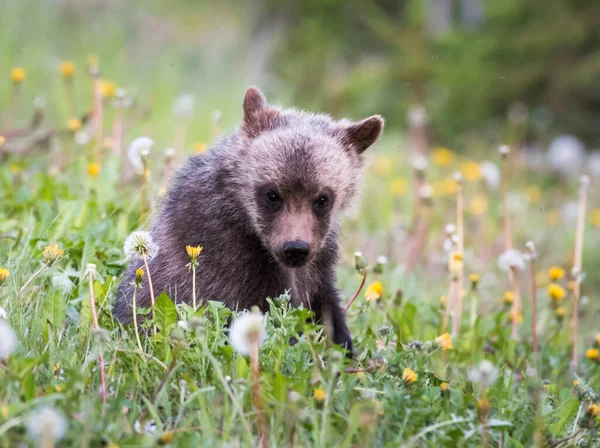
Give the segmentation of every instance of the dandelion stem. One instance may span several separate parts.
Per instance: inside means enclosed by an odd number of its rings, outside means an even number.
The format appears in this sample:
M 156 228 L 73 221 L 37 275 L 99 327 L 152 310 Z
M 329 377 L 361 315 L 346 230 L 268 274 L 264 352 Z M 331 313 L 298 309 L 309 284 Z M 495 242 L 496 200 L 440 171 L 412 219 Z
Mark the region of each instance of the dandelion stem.
M 43 264 L 28 280 L 24 283 L 19 292 L 21 296 L 25 290 L 30 283 L 34 280 L 47 268 L 47 264 Z
M 367 272 L 365 271 L 362 276 L 362 278 L 361 282 L 359 286 L 353 295 L 344 306 L 344 311 L 348 311 L 347 310 L 359 295 L 365 284 L 367 275 Z
M 532 349 L 534 354 L 538 353 L 537 323 L 537 291 L 535 277 L 535 254 L 532 254 L 530 264 L 531 291 L 532 297 L 532 314 L 531 321 L 532 343 Z
M 459 290 L 459 280 L 458 275 L 453 275 L 451 282 L 451 291 L 452 295 L 451 297 L 452 319 L 452 335 L 454 336 L 458 334 L 459 328 L 459 297 L 461 293 Z
M 151 317 L 154 322 L 154 309 L 155 299 L 151 275 L 148 264 L 147 259 L 147 255 L 143 253 L 143 259 L 145 266 L 148 279 L 149 288 L 151 301 Z M 153 322 L 153 334 L 156 334 L 156 326 Z
M 471 328 L 474 328 L 477 317 L 478 299 L 478 293 L 477 289 L 473 289 L 471 293 L 471 303 L 470 320 L 470 324 Z
M 462 181 L 457 179 L 457 202 L 456 206 L 457 220 L 458 252 L 464 257 L 464 195 Z M 456 326 L 453 330 L 453 334 L 458 334 L 460 330 L 462 318 L 463 306 L 463 294 L 462 294 L 464 286 L 464 263 L 461 263 L 457 278 L 455 310 L 456 320 Z
M 139 335 L 137 320 L 137 309 L 136 302 L 137 290 L 137 286 L 134 286 L 132 305 L 133 311 L 133 320 L 136 337 L 137 344 L 140 351 L 143 352 L 143 351 Z
M 93 161 L 99 164 L 103 140 L 103 113 L 102 90 L 101 81 L 98 73 L 95 73 L 93 79 L 93 88 L 94 114 L 95 140 Z
M 194 264 L 192 264 L 192 284 L 193 288 L 192 292 L 193 300 L 193 305 L 194 313 L 197 309 L 196 294 L 196 269 Z
M 103 408 L 102 412 L 104 416 L 105 411 L 104 406 L 106 406 L 107 401 L 106 382 L 105 376 L 104 361 L 101 344 L 100 345 L 99 364 L 100 368 L 101 386 L 101 394 L 102 396 Z M 94 329 L 97 331 L 99 330 L 99 326 L 95 303 L 95 296 L 93 286 L 93 274 L 90 272 L 88 276 L 90 299 L 91 308 L 92 312 L 93 324 Z
M 573 372 L 576 372 L 578 364 L 577 356 L 578 354 L 578 333 L 579 321 L 578 317 L 579 312 L 578 308 L 580 295 L 580 276 L 582 268 L 583 245 L 585 225 L 585 218 L 587 202 L 587 198 L 589 183 L 589 178 L 585 175 L 581 180 L 581 184 L 579 202 L 578 215 L 576 227 L 576 240 L 574 260 L 572 272 L 572 276 L 574 277 L 573 300 L 572 327 L 572 332 L 573 346 L 571 363 Z
M 259 445 L 263 448 L 267 448 L 268 446 L 267 424 L 265 419 L 264 406 L 260 384 L 259 353 L 258 334 L 252 336 L 251 349 L 250 355 L 252 375 L 252 386 L 254 402 L 257 413 L 257 417 L 259 433 Z
M 509 279 L 514 296 L 514 298 L 511 310 L 512 324 L 512 328 L 511 337 L 514 341 L 518 339 L 518 331 L 520 314 L 522 309 L 521 303 L 520 292 L 518 282 L 518 272 L 515 266 L 510 266 L 509 271 Z

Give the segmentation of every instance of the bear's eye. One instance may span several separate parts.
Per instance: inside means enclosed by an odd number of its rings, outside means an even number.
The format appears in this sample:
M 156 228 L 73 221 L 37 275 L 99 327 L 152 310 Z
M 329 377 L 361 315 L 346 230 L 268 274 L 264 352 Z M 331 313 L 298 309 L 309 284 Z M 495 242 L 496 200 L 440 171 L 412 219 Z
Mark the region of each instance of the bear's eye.
M 280 196 L 276 191 L 271 190 L 266 193 L 265 197 L 267 202 L 271 204 L 277 204 L 281 202 L 282 202 L 282 200 Z
M 327 196 L 323 195 L 316 199 L 315 203 L 315 207 L 319 208 L 321 209 L 326 207 L 329 203 L 329 199 Z

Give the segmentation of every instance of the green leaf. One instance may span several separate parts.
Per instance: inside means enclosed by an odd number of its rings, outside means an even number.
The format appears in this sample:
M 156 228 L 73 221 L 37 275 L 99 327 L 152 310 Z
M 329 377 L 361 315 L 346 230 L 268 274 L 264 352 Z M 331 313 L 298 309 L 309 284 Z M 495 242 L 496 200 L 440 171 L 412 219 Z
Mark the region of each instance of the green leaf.
M 49 323 L 52 327 L 57 328 L 61 325 L 65 317 L 65 305 L 61 291 L 55 290 L 48 294 L 44 300 L 42 310 L 42 318 Z
M 173 302 L 167 294 L 163 292 L 156 298 L 154 307 L 155 315 L 155 323 L 157 327 L 165 337 L 168 337 L 170 329 L 176 325 L 178 317 L 176 307 Z
M 562 434 L 565 428 L 569 422 L 575 418 L 579 408 L 580 404 L 579 400 L 575 397 L 572 397 L 564 403 L 561 407 L 556 410 L 556 412 L 551 414 L 552 415 L 558 417 L 558 420 L 549 426 L 549 428 L 553 436 L 558 436 Z
M 25 376 L 22 383 L 23 391 L 23 395 L 26 402 L 35 398 L 35 388 L 36 390 L 35 377 L 33 372 L 28 372 Z

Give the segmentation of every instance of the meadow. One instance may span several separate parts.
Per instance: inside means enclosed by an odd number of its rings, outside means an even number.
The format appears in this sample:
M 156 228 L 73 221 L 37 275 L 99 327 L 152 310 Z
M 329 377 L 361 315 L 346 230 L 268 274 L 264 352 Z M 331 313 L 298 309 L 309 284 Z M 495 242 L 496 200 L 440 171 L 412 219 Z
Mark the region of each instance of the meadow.
M 197 308 L 172 302 L 166 294 L 156 297 L 152 318 L 137 327 L 120 325 L 112 318 L 111 307 L 120 276 L 130 256 L 150 256 L 143 245 L 124 245 L 129 234 L 146 229 L 177 168 L 189 155 L 210 151 L 210 143 L 241 117 L 241 95 L 229 95 L 223 113 L 191 95 L 174 94 L 161 101 L 171 104 L 156 115 L 143 87 L 136 96 L 104 75 L 104 59 L 90 54 L 85 60 L 60 60 L 49 71 L 14 66 L 1 76 L 7 85 L 0 139 L 0 445 L 4 446 L 273 446 L 534 447 L 600 446 L 600 374 L 600 333 L 596 332 L 599 287 L 600 197 L 596 188 L 598 169 L 569 136 L 553 142 L 550 152 L 529 150 L 522 141 L 528 112 L 510 114 L 503 126 L 504 141 L 478 142 L 464 152 L 430 144 L 426 110 L 416 107 L 369 152 L 360 207 L 345 223 L 338 283 L 343 295 L 355 347 L 353 359 L 346 359 L 341 349 L 328 343 L 321 326 L 310 323 L 308 310 L 290 308 L 286 296 L 272 298 L 268 315 L 238 314 L 204 297 Z M 32 102 L 26 89 L 31 77 L 44 78 L 50 103 Z M 203 275 L 202 250 L 189 247 L 190 275 Z M 138 137 L 153 139 L 144 152 L 130 145 Z M 148 272 L 139 272 L 138 283 L 149 281 Z M 206 130 L 198 141 L 198 126 Z

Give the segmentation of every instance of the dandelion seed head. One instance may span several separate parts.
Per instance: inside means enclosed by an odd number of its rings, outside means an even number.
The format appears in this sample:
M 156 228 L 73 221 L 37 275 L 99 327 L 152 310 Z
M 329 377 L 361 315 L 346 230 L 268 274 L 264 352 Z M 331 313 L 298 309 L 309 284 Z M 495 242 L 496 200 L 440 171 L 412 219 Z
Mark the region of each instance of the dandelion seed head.
M 480 171 L 486 184 L 490 189 L 495 190 L 499 188 L 501 181 L 501 174 L 500 170 L 497 165 L 489 161 L 483 161 L 480 166 Z
M 74 138 L 75 143 L 79 145 L 85 145 L 89 144 L 91 140 L 89 135 L 85 130 L 81 130 L 77 132 L 76 131 Z
M 428 119 L 428 115 L 425 108 L 420 105 L 414 105 L 409 108 L 408 113 L 408 121 L 411 126 L 415 127 L 419 127 L 423 126 L 427 123 Z
M 63 415 L 59 412 L 49 407 L 45 408 L 42 408 L 34 412 L 27 418 L 26 423 L 28 433 L 30 437 L 38 441 L 45 439 L 49 437 L 54 441 L 57 441 L 63 438 L 67 430 L 67 423 Z
M 174 102 L 172 110 L 174 115 L 179 119 L 187 119 L 191 118 L 195 108 L 195 103 L 196 101 L 194 96 L 190 94 L 183 94 L 178 97 Z
M 130 261 L 134 259 L 143 259 L 145 255 L 149 261 L 158 253 L 159 247 L 152 239 L 150 232 L 144 231 L 135 231 L 128 236 L 124 244 L 124 250 L 125 254 Z
M 498 265 L 501 271 L 508 272 L 512 267 L 520 271 L 525 270 L 525 260 L 522 253 L 515 249 L 508 249 L 498 257 Z
M 68 274 L 64 272 L 51 276 L 51 281 L 52 287 L 60 291 L 64 294 L 68 294 L 72 292 L 74 285 L 70 279 Z
M 470 382 L 481 384 L 482 387 L 488 387 L 496 381 L 498 372 L 496 367 L 488 360 L 482 360 L 478 366 L 472 367 L 468 369 L 468 378 Z
M 415 154 L 412 159 L 412 165 L 415 170 L 419 172 L 424 172 L 427 168 L 429 163 L 428 162 L 427 158 L 421 154 Z
M 554 170 L 567 177 L 575 177 L 581 173 L 586 156 L 584 146 L 582 142 L 574 136 L 570 135 L 562 135 L 557 137 L 552 141 L 548 150 L 547 156 L 549 164 Z
M 176 154 L 176 153 L 175 149 L 171 147 L 167 147 L 164 151 L 164 154 L 165 158 L 170 159 L 174 158 Z
M 250 355 L 254 343 L 259 345 L 266 339 L 267 335 L 265 327 L 265 318 L 261 313 L 255 312 L 248 312 L 240 315 L 234 322 L 229 333 L 230 340 L 235 350 L 242 355 Z
M 128 148 L 127 152 L 127 156 L 130 163 L 138 174 L 142 174 L 144 170 L 144 163 L 141 157 L 147 157 L 149 154 L 151 149 L 154 144 L 154 140 L 148 137 L 143 136 L 137 138 L 132 141 Z
M 506 157 L 510 152 L 510 147 L 507 145 L 501 145 L 498 149 L 499 153 L 503 156 Z

